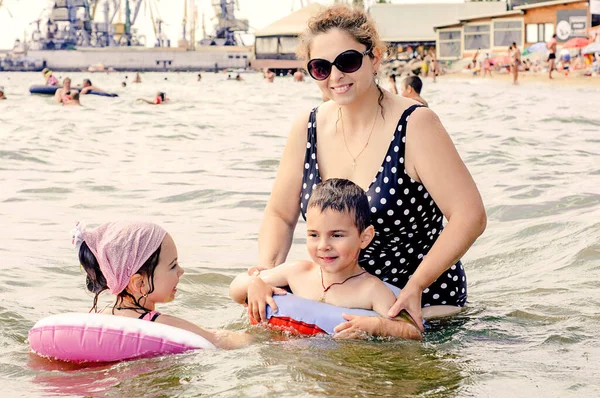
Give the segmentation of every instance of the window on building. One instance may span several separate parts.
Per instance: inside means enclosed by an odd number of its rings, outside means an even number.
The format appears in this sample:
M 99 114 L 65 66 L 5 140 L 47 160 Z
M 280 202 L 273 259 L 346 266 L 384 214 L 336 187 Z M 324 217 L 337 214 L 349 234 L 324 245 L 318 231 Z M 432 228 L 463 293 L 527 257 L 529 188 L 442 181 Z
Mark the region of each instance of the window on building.
M 438 36 L 439 50 L 439 58 L 460 58 L 462 54 L 461 47 L 461 30 L 448 30 L 444 31 L 440 31 Z
M 464 26 L 464 38 L 465 42 L 464 47 L 465 50 L 490 49 L 491 39 L 491 29 L 489 24 L 485 24 L 483 25 L 468 25 Z
M 528 43 L 545 42 L 549 41 L 554 33 L 554 23 L 547 23 L 543 24 L 526 24 L 526 42 Z
M 508 47 L 514 42 L 521 46 L 523 40 L 522 21 L 494 21 L 494 47 Z
M 296 37 L 280 37 L 279 40 L 280 47 L 279 48 L 279 53 L 284 54 L 296 53 L 295 52 L 296 48 L 298 45 L 298 38 Z
M 255 42 L 256 52 L 258 54 L 273 54 L 277 53 L 278 45 L 278 37 L 258 37 Z

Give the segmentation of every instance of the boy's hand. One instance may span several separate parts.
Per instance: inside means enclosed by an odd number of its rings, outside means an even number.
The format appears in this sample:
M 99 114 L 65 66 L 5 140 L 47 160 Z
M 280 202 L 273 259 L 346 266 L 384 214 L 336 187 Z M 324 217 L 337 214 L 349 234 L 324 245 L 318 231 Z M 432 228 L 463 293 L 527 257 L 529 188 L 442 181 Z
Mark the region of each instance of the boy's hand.
M 362 339 L 370 335 L 379 335 L 381 326 L 381 318 L 374 316 L 358 316 L 347 314 L 343 314 L 344 319 L 348 321 L 336 326 L 334 330 L 335 333 L 334 338 L 341 339 Z
M 259 322 L 267 322 L 266 309 L 267 303 L 271 308 L 273 312 L 277 312 L 278 308 L 273 299 L 273 294 L 282 295 L 288 294 L 285 290 L 280 288 L 271 286 L 265 282 L 259 277 L 252 277 L 248 286 L 248 311 L 249 315 Z

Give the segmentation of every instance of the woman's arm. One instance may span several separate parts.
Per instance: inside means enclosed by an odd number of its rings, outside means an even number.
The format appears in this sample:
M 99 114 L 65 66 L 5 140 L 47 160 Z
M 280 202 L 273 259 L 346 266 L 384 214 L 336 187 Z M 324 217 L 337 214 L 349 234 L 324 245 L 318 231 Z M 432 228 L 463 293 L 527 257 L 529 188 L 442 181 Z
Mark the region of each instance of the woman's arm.
M 306 147 L 308 115 L 304 114 L 294 122 L 285 147 L 271 194 L 265 210 L 259 233 L 258 243 L 259 247 L 259 259 L 258 263 L 260 267 L 271 268 L 285 262 L 291 245 L 294 231 L 300 212 L 300 199 L 303 165 Z
M 387 314 L 391 317 L 396 316 L 401 309 L 406 309 L 418 326 L 422 325 L 421 306 L 421 293 L 446 270 L 463 256 L 469 248 L 485 229 L 487 220 L 481 196 L 473 179 L 459 155 L 452 141 L 435 113 L 429 109 L 422 108 L 415 111 L 411 116 L 408 124 L 406 150 L 407 172 L 410 176 L 422 183 L 435 201 L 448 221 L 446 226 L 407 284 L 402 290 L 397 301 Z

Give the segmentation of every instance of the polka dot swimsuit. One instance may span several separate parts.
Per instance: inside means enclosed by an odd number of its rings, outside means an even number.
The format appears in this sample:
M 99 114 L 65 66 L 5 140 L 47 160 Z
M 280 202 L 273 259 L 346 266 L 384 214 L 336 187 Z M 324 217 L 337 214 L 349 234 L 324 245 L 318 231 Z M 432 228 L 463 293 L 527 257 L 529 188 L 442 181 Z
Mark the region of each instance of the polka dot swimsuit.
M 359 263 L 364 269 L 382 280 L 398 287 L 403 288 L 434 243 L 441 232 L 443 215 L 423 185 L 408 176 L 404 164 L 407 120 L 418 105 L 408 107 L 400 119 L 382 166 L 366 192 L 371 208 L 372 222 L 375 228 L 375 237 L 368 247 L 360 252 Z M 460 260 L 423 291 L 422 302 L 423 307 L 434 305 L 446 305 L 465 306 L 467 297 L 466 278 L 462 264 Z M 316 119 L 317 107 L 310 113 L 300 206 L 302 215 L 306 220 L 306 208 L 313 189 L 321 181 L 317 161 L 317 140 Z

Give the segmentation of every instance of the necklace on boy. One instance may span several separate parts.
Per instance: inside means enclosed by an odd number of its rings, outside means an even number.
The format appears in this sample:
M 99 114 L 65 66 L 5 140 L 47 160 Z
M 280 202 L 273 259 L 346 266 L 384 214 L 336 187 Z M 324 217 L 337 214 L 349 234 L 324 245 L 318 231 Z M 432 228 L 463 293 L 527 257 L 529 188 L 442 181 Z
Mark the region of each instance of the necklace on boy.
M 347 278 L 341 282 L 335 282 L 326 287 L 325 286 L 323 278 L 323 274 L 322 269 L 320 269 L 321 279 L 323 290 L 323 292 L 320 299 L 319 298 L 319 302 L 324 302 L 325 300 L 325 296 L 328 290 L 333 286 L 337 285 L 341 285 L 348 281 L 349 280 L 365 274 L 368 271 L 364 271 L 357 274 L 351 276 Z
M 369 143 L 372 134 L 377 120 L 377 112 L 376 114 L 369 134 L 366 142 L 364 146 L 360 152 L 355 156 L 353 156 L 350 150 L 345 136 L 345 132 L 342 114 L 342 110 L 341 105 L 338 109 L 338 120 L 341 120 L 343 137 L 346 149 L 348 153 L 352 159 L 352 166 L 354 171 L 357 164 L 358 157 L 359 158 L 367 147 Z M 336 133 L 337 131 L 337 122 L 336 124 Z

